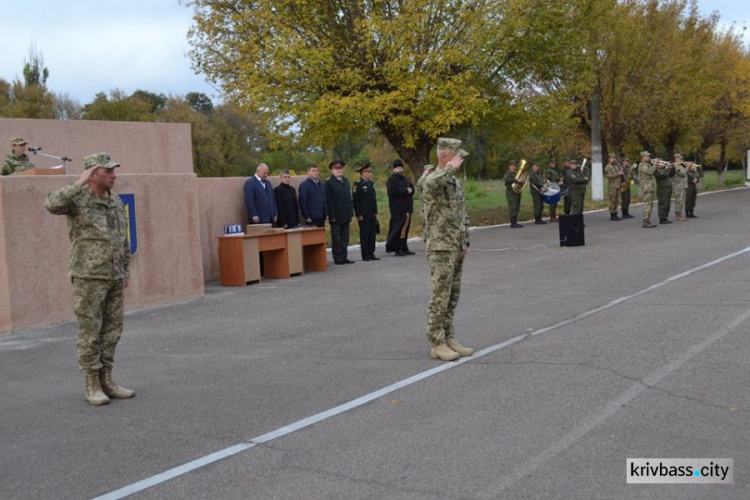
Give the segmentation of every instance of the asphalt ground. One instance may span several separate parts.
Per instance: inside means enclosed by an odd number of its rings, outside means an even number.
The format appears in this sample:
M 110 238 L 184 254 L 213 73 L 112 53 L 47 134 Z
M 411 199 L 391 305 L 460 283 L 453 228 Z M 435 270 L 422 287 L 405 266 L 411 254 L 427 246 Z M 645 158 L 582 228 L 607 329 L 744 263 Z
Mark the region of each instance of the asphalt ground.
M 607 211 L 586 214 L 585 247 L 559 247 L 557 225 L 483 228 L 473 231 L 456 320 L 458 340 L 481 351 L 457 364 L 429 360 L 425 329 L 430 276 L 422 245 L 412 244 L 418 255 L 400 258 L 379 251 L 381 262 L 359 262 L 358 250 L 349 253 L 358 263 L 286 280 L 271 280 L 241 289 L 207 285 L 206 296 L 198 300 L 128 313 L 114 373 L 119 384 L 137 390 L 136 398 L 94 408 L 83 400 L 83 379 L 75 363 L 75 323 L 0 335 L 0 498 L 113 498 L 174 499 L 435 499 L 748 498 L 750 465 L 750 218 L 745 216 L 750 190 L 738 189 L 699 197 L 696 212 L 700 218 L 651 229 L 640 228 L 640 206 L 633 207 L 634 219 L 610 223 Z M 733 458 L 733 484 L 626 484 L 627 458 Z M 70 290 L 60 290 L 61 300 L 69 300 Z

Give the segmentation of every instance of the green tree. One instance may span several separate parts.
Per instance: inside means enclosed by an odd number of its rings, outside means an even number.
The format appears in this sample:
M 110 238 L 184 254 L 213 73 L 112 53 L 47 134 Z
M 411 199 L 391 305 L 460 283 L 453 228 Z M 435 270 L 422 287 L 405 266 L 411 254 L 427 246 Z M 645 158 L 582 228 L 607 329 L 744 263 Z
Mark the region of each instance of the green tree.
M 109 96 L 102 92 L 97 94 L 92 102 L 84 106 L 83 118 L 90 120 L 127 121 L 136 121 L 151 122 L 156 121 L 157 117 L 153 110 L 153 102 L 137 95 L 127 96 L 122 90 L 115 89 L 110 92 Z
M 49 76 L 49 71 L 44 65 L 44 60 L 42 54 L 36 51 L 35 45 L 31 45 L 28 58 L 24 63 L 23 71 L 24 81 L 17 79 L 10 84 L 4 81 L 0 85 L 0 114 L 7 117 L 22 118 L 55 118 L 55 96 L 46 88 L 46 82 Z

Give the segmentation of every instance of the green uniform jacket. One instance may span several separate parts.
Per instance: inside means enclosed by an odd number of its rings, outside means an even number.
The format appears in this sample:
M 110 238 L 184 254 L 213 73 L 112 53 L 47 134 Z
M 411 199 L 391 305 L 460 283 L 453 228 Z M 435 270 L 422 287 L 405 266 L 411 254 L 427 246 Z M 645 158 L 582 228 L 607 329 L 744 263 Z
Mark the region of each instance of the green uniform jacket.
M 45 201 L 45 208 L 54 215 L 67 215 L 68 231 L 72 247 L 70 257 L 70 276 L 78 278 L 117 280 L 129 277 L 129 266 L 130 252 L 127 237 L 128 227 L 123 203 L 118 196 L 110 194 L 110 198 L 99 198 L 90 188 L 71 184 L 48 195 Z
M 621 182 L 620 167 L 615 164 L 607 164 L 604 169 L 604 173 L 607 178 L 609 182 L 610 186 L 615 185 L 620 188 Z
M 565 179 L 566 183 L 570 186 L 570 193 L 586 193 L 586 186 L 588 182 L 580 171 L 576 169 L 575 170 L 571 168 L 566 171 L 565 175 Z
M 542 187 L 546 184 L 546 180 L 539 173 L 529 172 L 530 185 L 534 186 L 538 189 L 531 187 L 532 196 L 541 196 L 541 192 Z
M 508 170 L 505 177 L 506 195 L 507 200 L 520 200 L 520 195 L 515 193 L 512 188 L 515 184 L 515 177 L 518 171 L 512 172 Z
M 674 163 L 674 172 L 673 187 L 675 191 L 682 189 L 687 189 L 687 169 L 682 161 L 681 163 Z
M 342 176 L 340 182 L 336 177 L 332 176 L 325 182 L 325 190 L 329 221 L 335 224 L 345 224 L 351 222 L 353 214 L 353 205 L 350 185 L 348 179 Z
M 560 179 L 564 177 L 564 173 L 563 173 L 561 168 L 556 168 L 554 169 L 550 168 L 546 170 L 545 176 L 547 180 L 555 183 L 559 183 Z
M 448 166 L 442 169 L 435 169 L 420 178 L 418 184 L 422 198 L 422 203 L 424 219 L 424 234 L 427 252 L 436 251 L 462 251 L 464 246 L 469 247 L 469 221 L 466 211 L 463 186 L 455 175 L 452 167 Z
M 669 168 L 657 168 L 654 173 L 654 176 L 656 180 L 657 188 L 665 188 L 672 187 L 672 178 L 674 175 L 674 170 Z
M 31 163 L 28 156 L 24 154 L 20 155 L 11 154 L 6 156 L 2 170 L 0 175 L 9 175 L 31 169 L 35 168 L 34 164 Z

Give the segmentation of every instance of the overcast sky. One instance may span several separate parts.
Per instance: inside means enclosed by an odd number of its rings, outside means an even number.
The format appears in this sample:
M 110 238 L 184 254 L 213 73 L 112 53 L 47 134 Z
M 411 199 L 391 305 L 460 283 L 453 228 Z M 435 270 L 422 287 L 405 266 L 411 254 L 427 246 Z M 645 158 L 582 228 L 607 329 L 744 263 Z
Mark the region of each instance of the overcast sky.
M 191 91 L 204 92 L 217 101 L 219 96 L 203 77 L 193 73 L 187 53 L 189 49 L 186 33 L 192 22 L 192 9 L 179 4 L 178 0 L 129 0 L 125 1 L 99 0 L 72 0 L 65 2 L 46 0 L 0 0 L 0 77 L 10 81 L 22 75 L 22 68 L 32 41 L 43 56 L 50 73 L 47 86 L 55 92 L 66 92 L 83 104 L 90 102 L 97 92 L 106 92 L 118 88 L 129 94 L 138 89 L 159 93 L 181 95 Z M 747 25 L 750 17 L 747 0 L 700 0 L 699 5 L 704 16 L 718 10 L 723 24 L 736 23 L 740 30 Z M 745 32 L 746 43 L 750 42 L 750 33 Z

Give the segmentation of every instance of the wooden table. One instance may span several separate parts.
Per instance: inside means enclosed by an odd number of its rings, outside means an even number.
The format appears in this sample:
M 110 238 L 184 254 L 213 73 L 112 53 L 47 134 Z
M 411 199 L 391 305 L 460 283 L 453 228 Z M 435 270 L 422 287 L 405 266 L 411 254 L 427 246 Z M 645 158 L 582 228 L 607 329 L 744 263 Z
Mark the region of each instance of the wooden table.
M 301 230 L 301 243 L 303 250 L 303 259 L 305 271 L 327 271 L 326 237 L 325 228 L 313 228 Z

